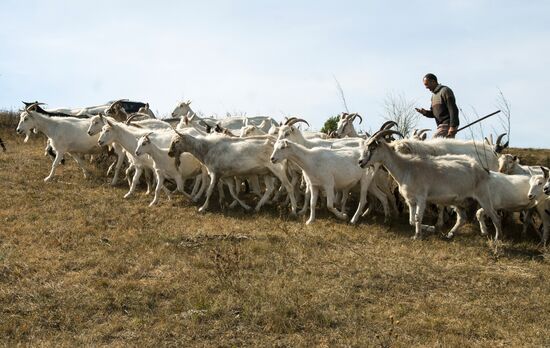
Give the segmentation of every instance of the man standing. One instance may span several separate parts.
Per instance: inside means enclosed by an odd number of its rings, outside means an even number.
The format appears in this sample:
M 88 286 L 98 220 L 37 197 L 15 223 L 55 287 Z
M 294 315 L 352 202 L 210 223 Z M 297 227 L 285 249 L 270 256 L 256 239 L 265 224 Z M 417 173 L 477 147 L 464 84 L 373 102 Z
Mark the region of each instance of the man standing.
M 435 118 L 437 126 L 437 130 L 434 134 L 434 137 L 439 137 L 454 138 L 459 125 L 459 114 L 454 95 L 451 89 L 438 83 L 437 77 L 433 73 L 429 73 L 424 76 L 423 81 L 425 87 L 432 92 L 431 105 L 430 111 L 422 108 L 415 108 L 416 111 L 429 118 Z

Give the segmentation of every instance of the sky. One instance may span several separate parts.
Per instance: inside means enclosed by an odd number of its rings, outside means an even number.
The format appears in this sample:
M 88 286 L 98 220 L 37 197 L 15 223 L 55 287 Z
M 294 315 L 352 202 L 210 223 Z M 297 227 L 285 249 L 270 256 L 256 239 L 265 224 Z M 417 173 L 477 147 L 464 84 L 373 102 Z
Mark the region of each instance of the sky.
M 190 99 L 194 110 L 205 114 L 223 116 L 227 114 L 268 115 L 278 119 L 291 115 L 306 118 L 318 130 L 327 118 L 345 111 L 335 80 L 340 82 L 350 112 L 358 112 L 364 119 L 361 129 L 377 129 L 384 120 L 384 101 L 390 93 L 401 95 L 418 107 L 429 108 L 431 93 L 422 86 L 422 77 L 430 71 L 454 91 L 458 105 L 470 120 L 496 110 L 500 90 L 511 105 L 510 146 L 550 148 L 548 129 L 549 114 L 545 104 L 550 82 L 550 1 L 475 0 L 401 1 L 153 1 L 47 1 L 1 0 L 0 5 L 0 22 L 4 25 L 0 35 L 0 109 L 19 109 L 23 100 L 39 100 L 51 107 L 73 107 L 97 105 L 107 101 L 122 98 L 147 102 L 162 116 L 169 115 L 178 102 Z M 483 122 L 484 134 L 507 131 L 498 117 Z M 434 128 L 434 120 L 421 117 L 418 128 Z M 464 131 L 461 137 L 472 137 L 472 132 Z M 477 127 L 474 136 L 481 136 Z M 462 116 L 461 125 L 468 123 Z

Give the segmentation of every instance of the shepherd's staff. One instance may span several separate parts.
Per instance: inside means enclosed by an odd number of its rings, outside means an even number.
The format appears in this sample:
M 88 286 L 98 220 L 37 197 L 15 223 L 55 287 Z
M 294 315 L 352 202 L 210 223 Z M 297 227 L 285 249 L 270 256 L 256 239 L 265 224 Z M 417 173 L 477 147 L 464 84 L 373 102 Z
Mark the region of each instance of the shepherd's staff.
M 457 132 L 458 134 L 458 132 L 467 128 L 492 116 L 501 112 L 501 110 L 498 110 L 477 120 L 465 126 L 458 129 Z

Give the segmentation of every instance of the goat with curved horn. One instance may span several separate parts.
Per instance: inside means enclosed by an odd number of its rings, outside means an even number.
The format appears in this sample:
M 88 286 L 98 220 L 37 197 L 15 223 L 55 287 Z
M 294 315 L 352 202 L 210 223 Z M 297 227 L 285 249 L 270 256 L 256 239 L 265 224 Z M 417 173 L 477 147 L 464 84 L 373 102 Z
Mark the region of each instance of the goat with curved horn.
M 23 105 L 24 103 L 26 107 L 28 107 L 32 105 L 47 105 L 44 103 L 36 101 L 32 102 L 28 102 L 22 101 Z
M 398 131 L 390 129 L 382 129 L 378 131 L 369 138 L 367 142 L 370 143 L 375 140 L 379 139 L 382 137 L 384 137 L 395 134 L 401 137 L 402 138 L 404 138 L 403 134 Z
M 299 122 L 303 122 L 307 124 L 309 128 L 310 126 L 310 125 L 307 121 L 303 119 L 299 119 L 295 117 L 291 118 L 287 123 L 287 125 L 293 125 Z
M 283 125 L 287 125 L 293 120 L 297 119 L 297 117 L 285 117 L 284 123 L 283 121 L 282 123 Z
M 135 113 L 133 114 L 127 118 L 127 121 L 126 119 L 125 124 L 129 125 L 134 118 L 140 115 L 137 113 Z
M 500 134 L 497 139 L 494 147 L 494 151 L 497 153 L 501 153 L 504 149 L 508 147 L 509 143 L 509 139 L 505 144 L 501 144 L 502 138 L 508 133 L 502 133 L 504 134 Z
M 357 113 L 353 113 L 352 115 L 351 113 L 352 119 L 353 122 L 355 119 L 355 118 L 359 118 L 360 122 L 359 120 L 359 124 L 363 123 L 361 122 L 363 121 L 361 116 Z
M 416 135 L 419 137 L 422 137 L 423 134 L 429 131 L 431 131 L 431 129 L 421 129 L 421 131 L 420 129 Z
M 380 130 L 385 130 L 389 129 L 398 125 L 395 121 L 385 121 L 380 128 Z

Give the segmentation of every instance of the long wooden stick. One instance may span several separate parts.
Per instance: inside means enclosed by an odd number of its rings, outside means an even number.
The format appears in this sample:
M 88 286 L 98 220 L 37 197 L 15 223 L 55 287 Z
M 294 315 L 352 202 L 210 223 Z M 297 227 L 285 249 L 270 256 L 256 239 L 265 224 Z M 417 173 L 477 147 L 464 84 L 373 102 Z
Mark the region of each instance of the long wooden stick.
M 458 129 L 457 132 L 458 132 L 467 128 L 475 124 L 492 116 L 501 112 L 501 110 L 498 110 L 494 112 L 475 121 L 465 126 Z

